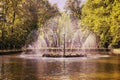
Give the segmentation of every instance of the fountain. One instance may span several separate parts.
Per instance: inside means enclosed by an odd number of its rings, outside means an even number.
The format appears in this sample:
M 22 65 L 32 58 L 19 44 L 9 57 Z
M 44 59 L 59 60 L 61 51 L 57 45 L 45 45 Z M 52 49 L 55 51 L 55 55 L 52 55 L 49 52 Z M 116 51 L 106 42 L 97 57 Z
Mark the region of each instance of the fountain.
M 29 49 L 31 53 L 41 54 L 42 56 L 51 57 L 81 57 L 86 56 L 86 50 L 89 49 L 94 49 L 98 47 L 97 43 L 97 39 L 95 34 L 92 31 L 84 29 L 78 24 L 78 20 L 73 17 L 72 18 L 70 14 L 63 14 L 60 16 L 58 16 L 49 20 L 47 23 L 45 23 L 44 27 L 40 28 L 39 29 L 32 32 L 31 33 L 28 38 L 26 42 L 26 47 L 28 51 Z

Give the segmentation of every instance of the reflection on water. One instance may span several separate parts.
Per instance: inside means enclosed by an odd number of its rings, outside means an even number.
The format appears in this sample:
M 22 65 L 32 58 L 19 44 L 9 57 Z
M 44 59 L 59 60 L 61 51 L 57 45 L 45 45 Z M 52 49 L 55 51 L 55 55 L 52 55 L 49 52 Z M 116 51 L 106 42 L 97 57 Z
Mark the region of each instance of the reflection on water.
M 19 55 L 15 56 L 0 56 L 0 80 L 119 80 L 120 76 L 120 61 L 119 63 L 120 58 L 118 57 L 103 57 L 96 59 L 88 58 L 69 58 L 65 59 L 59 58 L 58 59 L 37 57 L 38 58 L 25 58 L 19 57 Z

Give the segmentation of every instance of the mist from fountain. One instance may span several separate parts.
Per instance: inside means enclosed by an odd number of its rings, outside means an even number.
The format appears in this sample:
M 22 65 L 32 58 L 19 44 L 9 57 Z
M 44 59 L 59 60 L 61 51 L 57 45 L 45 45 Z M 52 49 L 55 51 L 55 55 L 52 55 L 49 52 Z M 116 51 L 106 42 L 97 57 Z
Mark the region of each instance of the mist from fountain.
M 70 14 L 63 14 L 60 16 L 58 16 L 49 20 L 47 23 L 45 23 L 44 27 L 40 28 L 39 29 L 32 32 L 28 38 L 26 42 L 26 46 L 24 46 L 28 49 L 31 49 L 33 51 L 38 51 L 33 53 L 42 54 L 48 53 L 51 51 L 48 49 L 54 49 L 59 52 L 59 54 L 61 53 L 58 51 L 60 48 L 60 51 L 63 50 L 64 42 L 64 37 L 65 39 L 65 45 L 66 49 L 68 49 L 70 51 L 79 51 L 81 49 L 85 49 L 96 48 L 98 47 L 96 35 L 92 32 L 88 30 L 82 28 L 80 23 L 80 25 L 79 26 L 79 21 L 73 17 L 72 18 Z M 64 35 L 65 33 L 65 37 Z M 57 48 L 58 50 L 56 50 Z

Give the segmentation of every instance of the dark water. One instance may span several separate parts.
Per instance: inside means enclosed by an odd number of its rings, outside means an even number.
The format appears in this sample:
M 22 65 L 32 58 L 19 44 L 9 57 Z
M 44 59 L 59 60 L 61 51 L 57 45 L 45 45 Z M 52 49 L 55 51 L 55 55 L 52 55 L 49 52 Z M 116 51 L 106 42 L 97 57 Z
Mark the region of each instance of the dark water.
M 19 55 L 13 55 L 9 56 L 0 56 L 0 80 L 120 80 L 120 57 L 104 57 L 106 56 L 100 57 L 96 57 L 80 58 L 66 58 L 68 59 L 60 58 L 45 58 L 33 56 L 22 56 L 22 57 Z

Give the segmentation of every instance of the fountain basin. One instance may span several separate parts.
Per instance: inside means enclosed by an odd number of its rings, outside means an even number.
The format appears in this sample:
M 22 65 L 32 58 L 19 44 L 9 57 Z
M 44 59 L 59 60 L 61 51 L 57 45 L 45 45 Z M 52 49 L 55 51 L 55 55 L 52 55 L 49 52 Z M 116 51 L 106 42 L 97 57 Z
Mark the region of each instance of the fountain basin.
M 102 54 L 109 54 L 110 52 L 110 50 L 108 49 L 70 49 L 66 48 L 65 51 L 62 49 L 57 48 L 55 49 L 49 48 L 47 49 L 28 49 L 24 50 L 26 54 L 41 54 L 42 57 L 52 57 L 56 58 L 63 57 L 67 58 L 68 57 L 87 57 L 88 54 L 94 54 L 94 55 L 99 53 Z

